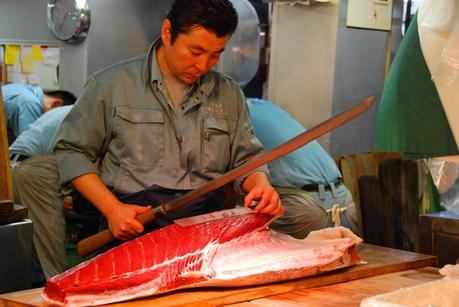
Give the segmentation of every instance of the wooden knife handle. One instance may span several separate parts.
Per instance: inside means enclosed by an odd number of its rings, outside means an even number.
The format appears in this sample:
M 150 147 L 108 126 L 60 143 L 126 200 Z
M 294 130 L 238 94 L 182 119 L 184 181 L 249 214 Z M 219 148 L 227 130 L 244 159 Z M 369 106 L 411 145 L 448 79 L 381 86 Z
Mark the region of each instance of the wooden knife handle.
M 84 257 L 88 255 L 92 252 L 102 247 L 111 242 L 115 239 L 109 229 L 100 232 L 96 234 L 86 238 L 78 242 L 77 247 L 78 254 L 82 257 Z

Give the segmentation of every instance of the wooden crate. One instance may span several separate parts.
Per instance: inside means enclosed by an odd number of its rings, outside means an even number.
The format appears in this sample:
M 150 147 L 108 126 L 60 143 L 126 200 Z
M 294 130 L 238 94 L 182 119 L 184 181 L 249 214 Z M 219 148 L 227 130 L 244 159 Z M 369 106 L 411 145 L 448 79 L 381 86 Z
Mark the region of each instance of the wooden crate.
M 365 153 L 348 155 L 340 157 L 337 163 L 343 177 L 343 182 L 352 194 L 357 209 L 359 213 L 362 211 L 359 187 L 359 178 L 362 176 L 379 176 L 379 168 L 381 162 L 387 159 L 391 159 L 402 158 L 401 153 L 385 152 L 369 152 Z M 359 225 L 360 235 L 364 233 L 363 220 L 358 220 Z
M 444 211 L 436 213 L 424 215 L 420 216 L 420 252 L 437 256 L 438 260 L 438 265 L 442 266 L 446 264 L 456 264 L 459 260 L 459 214 Z

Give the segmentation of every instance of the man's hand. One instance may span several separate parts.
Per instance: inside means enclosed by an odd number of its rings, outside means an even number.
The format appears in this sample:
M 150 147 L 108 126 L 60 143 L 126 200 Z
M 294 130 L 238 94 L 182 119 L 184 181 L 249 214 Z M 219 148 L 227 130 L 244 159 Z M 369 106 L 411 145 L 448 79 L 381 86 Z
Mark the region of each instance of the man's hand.
M 151 206 L 146 207 L 134 205 L 124 204 L 119 201 L 104 184 L 98 175 L 93 173 L 90 173 L 74 178 L 71 182 L 74 187 L 88 200 L 98 208 L 101 213 L 105 216 L 109 224 L 109 228 L 116 239 L 127 240 L 139 235 L 143 232 L 144 228 L 135 218 L 139 215 L 151 209 Z
M 133 238 L 141 234 L 144 229 L 143 225 L 139 223 L 136 219 L 137 216 L 152 209 L 150 205 L 146 207 L 142 206 L 126 204 L 119 203 L 118 205 L 112 207 L 106 216 L 109 226 L 109 228 L 115 238 L 123 240 L 128 240 Z
M 266 174 L 262 172 L 255 172 L 248 176 L 244 181 L 242 186 L 245 192 L 247 192 L 244 202 L 245 207 L 249 207 L 253 200 L 258 200 L 258 203 L 254 210 L 256 212 L 280 216 L 284 214 L 284 208 L 282 207 L 279 195 L 276 190 L 272 187 Z

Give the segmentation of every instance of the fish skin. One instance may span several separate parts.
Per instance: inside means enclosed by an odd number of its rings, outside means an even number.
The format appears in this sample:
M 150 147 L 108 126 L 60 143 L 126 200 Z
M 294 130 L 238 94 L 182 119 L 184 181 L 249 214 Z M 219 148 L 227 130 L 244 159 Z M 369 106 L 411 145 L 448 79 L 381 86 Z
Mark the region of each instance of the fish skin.
M 313 275 L 328 271 L 327 265 L 333 264 L 333 269 L 349 266 L 361 262 L 360 258 L 355 250 L 356 246 L 350 238 L 343 238 L 323 240 L 296 239 L 288 235 L 271 231 L 261 231 L 247 234 L 219 246 L 214 257 L 211 261 L 214 277 L 205 283 L 206 286 L 233 286 L 237 284 L 241 286 L 269 283 Z

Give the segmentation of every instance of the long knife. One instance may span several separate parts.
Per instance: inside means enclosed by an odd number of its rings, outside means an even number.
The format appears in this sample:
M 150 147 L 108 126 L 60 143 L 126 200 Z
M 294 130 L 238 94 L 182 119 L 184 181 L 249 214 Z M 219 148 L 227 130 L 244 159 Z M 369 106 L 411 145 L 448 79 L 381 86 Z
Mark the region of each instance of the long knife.
M 176 210 L 189 203 L 221 187 L 259 167 L 275 160 L 297 149 L 348 122 L 368 110 L 373 103 L 374 97 L 371 96 L 345 111 L 319 124 L 271 150 L 255 157 L 241 166 L 235 168 L 197 189 L 191 191 L 181 197 L 165 204 L 162 204 L 136 217 L 139 222 L 144 225 L 155 220 L 157 216 L 166 214 L 171 211 Z M 100 248 L 114 240 L 112 233 L 108 229 L 79 241 L 77 245 L 78 254 L 83 257 Z

